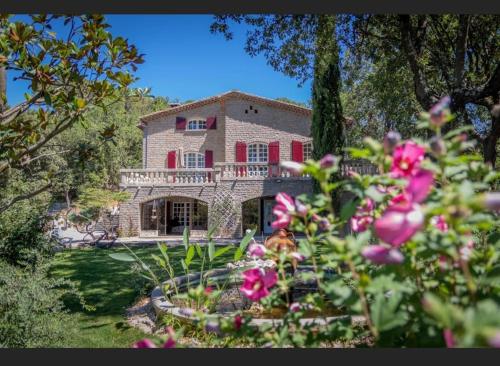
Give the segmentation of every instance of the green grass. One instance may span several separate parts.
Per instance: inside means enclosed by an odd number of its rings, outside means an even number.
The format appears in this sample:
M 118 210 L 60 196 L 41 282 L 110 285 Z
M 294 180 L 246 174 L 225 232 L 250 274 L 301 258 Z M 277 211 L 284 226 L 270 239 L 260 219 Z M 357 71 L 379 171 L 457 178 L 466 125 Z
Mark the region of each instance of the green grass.
M 137 329 L 129 326 L 124 316 L 126 308 L 133 304 L 140 294 L 152 288 L 138 273 L 133 271 L 130 263 L 117 261 L 109 257 L 109 253 L 118 253 L 127 252 L 124 247 L 114 249 L 82 249 L 68 250 L 57 254 L 51 272 L 52 276 L 66 278 L 76 282 L 87 304 L 95 307 L 95 311 L 87 311 L 74 299 L 67 299 L 66 305 L 74 315 L 79 334 L 73 339 L 68 340 L 68 347 L 101 348 L 115 348 L 128 347 L 136 341 L 145 337 L 152 337 Z M 180 259 L 184 257 L 184 247 L 176 247 L 168 249 L 173 264 L 177 274 L 183 274 L 180 264 Z M 155 246 L 144 248 L 134 248 L 133 251 L 143 260 L 154 267 L 150 254 L 159 254 L 159 249 Z M 233 251 L 229 251 L 223 258 L 216 258 L 219 266 L 233 256 Z M 195 259 L 191 266 L 192 270 L 197 270 L 200 265 L 199 259 Z

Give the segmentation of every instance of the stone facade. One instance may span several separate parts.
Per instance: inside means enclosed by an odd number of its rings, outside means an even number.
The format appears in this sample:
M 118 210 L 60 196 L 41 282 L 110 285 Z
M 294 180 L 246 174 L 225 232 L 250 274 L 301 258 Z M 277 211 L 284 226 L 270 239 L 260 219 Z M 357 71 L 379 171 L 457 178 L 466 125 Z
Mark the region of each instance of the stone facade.
M 144 133 L 143 144 L 143 168 L 150 171 L 155 169 L 160 170 L 166 168 L 167 153 L 173 150 L 177 152 L 177 167 L 182 168 L 182 154 L 190 152 L 202 153 L 206 150 L 213 151 L 214 164 L 235 163 L 235 142 L 268 144 L 279 140 L 279 161 L 291 160 L 291 141 L 310 142 L 311 110 L 238 92 L 231 92 L 143 117 L 140 126 Z M 250 199 L 275 196 L 278 192 L 283 191 L 293 196 L 312 192 L 312 181 L 305 177 L 261 177 L 212 180 L 197 184 L 156 184 L 146 185 L 122 184 L 122 188 L 131 194 L 131 199 L 120 206 L 120 233 L 125 236 L 146 236 L 150 233 L 141 230 L 141 204 L 158 198 L 171 197 L 182 197 L 204 201 L 208 206 L 208 216 L 210 222 L 212 209 L 220 194 L 229 194 L 236 211 L 235 220 L 225 235 L 236 237 L 242 235 L 241 218 L 241 204 Z M 176 129 L 176 117 L 184 117 L 187 121 L 195 119 L 205 119 L 210 116 L 217 116 L 216 129 L 199 130 L 195 131 Z

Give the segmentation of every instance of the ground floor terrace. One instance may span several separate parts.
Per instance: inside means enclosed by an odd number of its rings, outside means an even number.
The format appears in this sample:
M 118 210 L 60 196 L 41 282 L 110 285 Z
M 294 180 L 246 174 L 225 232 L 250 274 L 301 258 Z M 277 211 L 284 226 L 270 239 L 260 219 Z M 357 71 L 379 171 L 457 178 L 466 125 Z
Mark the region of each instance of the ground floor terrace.
M 161 169 L 122 169 L 121 174 L 121 189 L 130 193 L 130 199 L 120 205 L 119 224 L 119 233 L 121 237 L 165 237 L 179 235 L 188 227 L 193 237 L 204 237 L 209 229 L 215 227 L 214 238 L 240 238 L 246 230 L 255 228 L 258 235 L 265 235 L 272 232 L 274 198 L 278 192 L 285 192 L 293 197 L 303 194 L 310 194 L 313 190 L 313 182 L 310 177 L 290 174 L 275 166 L 266 166 L 264 170 L 248 164 L 232 163 L 211 170 Z M 351 162 L 344 162 L 341 167 L 341 175 L 346 175 L 351 169 L 360 173 L 366 173 L 374 168 L 365 163 Z

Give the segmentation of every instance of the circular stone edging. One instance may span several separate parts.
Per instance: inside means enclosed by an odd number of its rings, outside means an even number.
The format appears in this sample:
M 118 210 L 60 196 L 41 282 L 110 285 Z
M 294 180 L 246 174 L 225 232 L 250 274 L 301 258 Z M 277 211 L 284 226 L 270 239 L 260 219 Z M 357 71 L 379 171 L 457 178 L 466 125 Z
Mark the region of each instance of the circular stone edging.
M 165 296 L 160 286 L 156 286 L 151 293 L 151 303 L 157 315 L 166 314 L 170 314 L 182 321 L 195 324 L 199 320 L 185 311 L 186 307 L 179 307 L 170 302 Z M 350 318 L 352 323 L 361 323 L 366 320 L 363 316 L 340 315 L 340 316 L 305 318 L 300 319 L 300 325 L 325 325 L 335 321 L 342 320 Z M 186 285 L 188 282 L 193 285 L 198 284 L 201 276 L 200 272 L 187 275 L 176 277 L 174 279 L 165 281 L 161 286 L 168 285 L 172 286 L 174 283 L 178 286 Z M 255 326 L 259 326 L 265 324 L 269 324 L 276 326 L 283 323 L 283 319 L 269 318 L 253 318 L 249 324 Z M 209 274 L 211 278 L 218 279 L 227 278 L 228 275 L 231 275 L 233 270 L 227 269 L 220 269 L 207 272 L 203 275 Z M 229 318 L 235 315 L 237 312 L 217 315 L 211 315 L 212 317 Z M 242 277 L 240 278 L 235 278 L 235 284 L 242 283 Z

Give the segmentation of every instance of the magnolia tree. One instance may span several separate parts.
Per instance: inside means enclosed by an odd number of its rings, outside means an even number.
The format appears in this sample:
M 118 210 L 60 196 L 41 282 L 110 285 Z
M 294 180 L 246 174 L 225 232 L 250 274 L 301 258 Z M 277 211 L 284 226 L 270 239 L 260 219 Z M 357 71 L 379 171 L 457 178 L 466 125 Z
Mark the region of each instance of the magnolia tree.
M 243 295 L 269 309 L 279 306 L 288 308 L 280 323 L 257 326 L 250 324 L 251 316 L 243 312 L 232 317 L 211 318 L 206 313 L 198 312 L 199 325 L 224 337 L 241 337 L 258 346 L 318 346 L 339 340 L 382 346 L 500 347 L 500 277 L 499 252 L 500 246 L 500 193 L 494 193 L 500 174 L 481 162 L 481 157 L 469 153 L 474 143 L 467 140 L 466 129 L 452 131 L 443 136 L 440 128 L 452 119 L 448 107 L 449 100 L 445 98 L 428 113 L 422 115 L 419 127 L 432 130 L 434 136 L 428 141 L 413 140 L 401 141 L 398 133 L 389 133 L 382 143 L 367 139 L 365 149 L 349 149 L 352 157 L 367 159 L 379 168 L 378 175 L 362 175 L 352 172 L 346 181 L 331 182 L 330 177 L 338 171 L 338 158 L 328 155 L 319 161 L 308 161 L 303 164 L 285 162 L 284 167 L 297 173 L 308 174 L 319 182 L 321 193 L 308 196 L 302 195 L 293 199 L 284 193 L 276 195 L 273 228 L 288 228 L 305 236 L 298 240 L 298 253 L 274 253 L 259 244 L 250 245 L 249 250 L 253 256 L 274 259 L 278 264 L 272 269 L 253 268 L 243 272 L 244 281 L 240 289 Z M 317 282 L 318 289 L 295 302 L 286 295 L 293 283 L 289 268 L 294 260 L 311 263 L 315 272 L 303 275 Z M 332 190 L 350 191 L 356 196 L 336 214 L 332 204 Z M 327 308 L 337 306 L 346 316 L 330 321 L 326 318 Z M 320 321 L 314 324 L 301 322 L 312 310 Z M 168 346 L 175 344 L 173 331 L 169 330 Z M 349 224 L 351 234 L 343 236 L 339 233 Z

